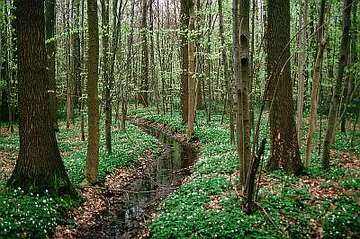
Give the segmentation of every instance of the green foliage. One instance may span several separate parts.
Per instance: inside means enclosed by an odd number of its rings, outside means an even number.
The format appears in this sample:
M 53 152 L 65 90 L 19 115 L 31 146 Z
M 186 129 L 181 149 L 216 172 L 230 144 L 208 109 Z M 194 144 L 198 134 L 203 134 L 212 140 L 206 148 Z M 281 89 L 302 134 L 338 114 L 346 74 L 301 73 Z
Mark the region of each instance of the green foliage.
M 54 228 L 57 224 L 66 222 L 66 212 L 71 208 L 80 203 L 79 198 L 61 197 L 52 197 L 48 195 L 41 196 L 37 195 L 25 195 L 20 189 L 12 191 L 0 191 L 0 198 L 1 205 L 0 210 L 0 238 L 45 238 Z
M 5 136 L 0 137 L 0 150 L 7 151 L 17 151 L 19 148 L 19 139 L 18 134 L 11 134 L 13 135 Z
M 336 137 L 336 141 L 332 148 L 337 150 L 340 151 L 352 151 L 358 155 L 360 155 L 360 144 L 355 142 L 359 142 L 360 138 L 360 131 L 358 130 L 354 132 L 350 131 L 346 132 L 348 133 L 337 132 Z M 352 141 L 352 137 L 354 137 L 354 141 L 352 145 L 351 143 Z
M 342 197 L 329 205 L 329 207 L 336 207 L 330 213 L 326 215 L 323 225 L 324 225 L 324 238 L 330 238 L 334 239 L 341 238 L 358 238 L 360 235 L 360 206 L 354 199 Z
M 20 189 L 13 191 L 4 190 L 5 181 L 0 179 L 0 238 L 45 238 L 54 228 L 57 224 L 66 222 L 66 215 L 69 209 L 81 203 L 78 198 L 60 197 L 52 197 L 48 195 L 41 196 L 37 195 L 26 195 L 22 193 Z M 115 169 L 121 167 L 128 167 L 142 156 L 147 148 L 156 154 L 157 148 L 157 139 L 146 134 L 136 126 L 128 125 L 126 132 L 118 131 L 113 131 L 113 152 L 111 155 L 107 154 L 105 147 L 105 139 L 101 136 L 100 145 L 100 156 L 98 180 L 101 182 L 105 180 L 106 175 Z M 76 185 L 82 182 L 84 178 L 84 172 L 86 157 L 87 143 L 79 140 L 80 133 L 77 126 L 70 130 L 64 130 L 64 125 L 62 121 L 60 125 L 61 130 L 58 134 L 59 147 L 62 154 L 64 163 L 71 181 Z M 19 143 L 18 133 L 0 138 L 0 150 L 9 151 L 18 151 Z M 100 135 L 104 136 L 103 131 Z
M 352 179 L 348 179 L 341 181 L 341 186 L 347 189 L 353 189 L 360 190 L 360 178 L 350 178 Z
M 100 155 L 98 181 L 103 181 L 108 173 L 117 168 L 121 167 L 125 167 L 130 165 L 141 157 L 147 149 L 149 149 L 156 153 L 157 140 L 153 137 L 148 135 L 143 132 L 136 126 L 128 125 L 127 127 L 127 131 L 114 131 L 112 135 L 113 147 L 113 154 L 107 154 L 105 147 L 105 138 L 101 136 L 100 145 Z M 84 143 L 81 148 L 75 151 L 68 157 L 63 160 L 68 171 L 69 176 L 73 183 L 78 184 L 82 182 L 84 178 L 84 172 L 86 160 L 86 148 Z M 66 147 L 75 147 L 71 144 Z
M 342 203 L 335 203 L 327 199 L 315 199 L 308 185 L 299 182 L 302 178 L 288 175 L 281 170 L 273 172 L 267 175 L 273 185 L 271 190 L 267 189 L 260 189 L 258 201 L 260 207 L 253 215 L 246 215 L 242 209 L 242 203 L 236 195 L 234 191 L 236 180 L 233 175 L 237 170 L 239 165 L 235 146 L 230 144 L 229 131 L 215 122 L 210 125 L 206 124 L 205 114 L 199 112 L 195 129 L 195 137 L 201 141 L 201 156 L 194 166 L 194 171 L 190 180 L 169 196 L 159 207 L 160 216 L 150 223 L 150 238 L 310 238 L 314 236 L 314 224 L 317 223 L 323 227 L 325 237 L 329 238 L 346 235 L 359 231 L 358 224 L 358 205 L 354 199 L 345 200 L 347 196 L 336 196 Z M 308 169 L 308 177 L 314 179 L 322 179 L 320 189 L 331 188 L 337 180 L 346 189 L 359 189 L 358 172 L 337 165 L 326 171 L 322 170 L 320 156 L 314 153 L 312 162 L 313 166 Z M 169 116 L 157 115 L 146 118 L 164 123 Z M 346 149 L 346 144 L 340 139 L 334 147 Z M 175 123 L 180 120 L 172 118 L 175 129 L 181 128 Z M 266 124 L 262 127 L 262 132 L 266 132 Z M 150 113 L 140 112 L 142 117 Z M 337 223 L 344 224 L 338 227 Z M 346 210 L 341 215 L 342 210 Z

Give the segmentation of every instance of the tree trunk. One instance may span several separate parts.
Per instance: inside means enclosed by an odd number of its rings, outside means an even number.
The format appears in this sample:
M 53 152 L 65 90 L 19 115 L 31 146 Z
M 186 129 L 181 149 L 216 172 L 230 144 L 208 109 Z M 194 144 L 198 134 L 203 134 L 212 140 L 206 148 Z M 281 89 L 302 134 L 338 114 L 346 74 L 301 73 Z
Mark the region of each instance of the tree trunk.
M 246 182 L 251 154 L 250 139 L 250 119 L 248 89 L 250 77 L 249 61 L 249 39 L 250 35 L 249 28 L 249 20 L 250 2 L 247 0 L 236 1 L 233 2 L 233 15 L 234 27 L 233 31 L 234 51 L 234 76 L 236 84 L 237 106 L 237 126 L 236 124 L 238 143 L 238 154 L 240 161 L 240 186 L 244 189 Z
M 8 182 L 8 186 L 15 188 L 20 187 L 27 192 L 34 192 L 43 193 L 47 190 L 52 193 L 58 194 L 67 193 L 72 193 L 73 190 L 60 155 L 53 125 L 53 121 L 51 117 L 49 83 L 49 79 L 47 69 L 47 59 L 45 43 L 44 1 L 30 0 L 15 0 L 16 10 L 16 28 L 18 43 L 18 72 L 19 94 L 19 123 L 20 149 L 18 158 L 15 169 L 11 177 Z
M 244 127 L 243 122 L 242 96 L 241 75 L 242 77 L 241 67 L 241 63 L 240 40 L 240 27 L 239 4 L 239 0 L 233 0 L 233 4 L 232 9 L 233 13 L 233 59 L 234 82 L 236 85 L 236 133 L 237 147 L 237 151 L 240 161 L 240 184 L 242 187 L 245 183 L 246 179 L 244 159 L 244 130 L 243 132 Z
M 104 108 L 105 116 L 105 140 L 106 150 L 108 154 L 111 154 L 112 149 L 111 136 L 112 116 L 111 93 L 111 86 L 112 88 L 111 81 L 109 74 L 109 33 L 110 35 L 109 26 L 109 0 L 101 0 L 102 16 L 102 33 L 103 67 L 102 66 L 103 72 L 103 76 L 105 96 L 105 110 Z
M 75 0 L 74 3 L 74 10 L 75 30 L 73 34 L 73 61 L 74 79 L 75 93 L 73 99 L 74 108 L 76 108 L 80 111 L 81 109 L 80 104 L 80 100 L 82 92 L 81 85 L 81 59 L 80 38 L 80 26 L 81 28 L 80 21 L 80 0 Z
M 142 69 L 142 81 L 141 86 L 140 101 L 144 107 L 148 107 L 149 105 L 149 98 L 148 94 L 149 90 L 149 84 L 148 80 L 149 70 L 149 58 L 148 49 L 147 32 L 148 34 L 147 18 L 148 0 L 142 0 L 142 9 L 141 34 L 142 44 L 141 42 L 142 48 L 142 65 L 141 63 Z
M 299 147 L 301 147 L 302 135 L 302 123 L 303 119 L 304 99 L 305 88 L 306 72 L 307 50 L 307 44 L 306 39 L 308 16 L 308 0 L 302 0 L 302 8 L 301 13 L 299 17 L 300 21 L 299 28 L 300 26 L 299 34 L 299 38 L 298 36 L 299 41 L 298 45 L 300 52 L 299 51 L 298 62 L 298 88 L 297 111 L 297 122 L 296 120 L 297 125 L 298 141 Z
M 227 53 L 225 41 L 224 30 L 224 19 L 222 7 L 222 0 L 218 0 L 219 23 L 219 32 L 222 50 L 221 50 L 224 75 L 225 80 L 226 84 L 227 97 L 227 110 L 229 115 L 230 131 L 230 139 L 231 143 L 234 143 L 235 139 L 234 132 L 234 126 L 233 105 L 233 97 L 232 86 L 231 88 L 232 83 L 229 69 Z
M 71 68 L 71 58 L 72 60 L 71 54 L 72 56 L 71 48 L 72 44 L 71 40 L 72 36 L 70 23 L 71 21 L 70 13 L 71 11 L 71 4 L 70 0 L 66 0 L 65 3 L 66 11 L 64 11 L 63 20 L 66 27 L 66 31 L 67 35 L 65 38 L 65 50 L 66 58 L 65 56 L 67 66 L 66 71 L 66 125 L 67 129 L 71 128 L 73 125 L 73 111 L 74 105 L 73 101 L 74 91 L 74 82 Z
M 349 105 L 351 104 L 354 85 L 352 72 L 350 73 L 346 80 L 345 85 L 343 92 L 343 104 L 342 108 L 343 108 L 340 115 L 341 117 L 341 132 L 345 133 L 346 131 L 346 124 Z M 352 20 L 353 18 L 351 33 L 351 39 L 349 59 L 349 65 L 354 64 L 357 62 L 357 54 L 358 54 L 356 46 L 357 46 L 357 40 L 358 40 L 357 36 L 358 32 L 357 17 L 357 1 L 354 1 L 353 3 Z
M 338 71 L 335 88 L 334 87 L 332 99 L 330 105 L 328 120 L 328 124 L 325 136 L 323 150 L 322 164 L 323 168 L 330 168 L 330 146 L 332 139 L 335 135 L 337 120 L 337 116 L 340 102 L 343 83 L 343 78 L 348 61 L 349 48 L 350 42 L 351 13 L 351 11 L 353 0 L 344 0 L 343 13 L 343 30 L 341 44 L 339 64 L 338 67 Z
M 319 97 L 320 83 L 321 71 L 321 67 L 323 58 L 323 54 L 325 49 L 326 44 L 325 35 L 324 22 L 325 14 L 326 0 L 322 0 L 321 3 L 320 18 L 318 26 L 319 26 L 319 34 L 318 51 L 313 71 L 313 76 L 311 96 L 310 110 L 309 121 L 309 128 L 306 143 L 306 147 L 304 165 L 307 169 L 309 167 L 311 159 L 312 149 L 312 138 L 315 131 L 316 125 L 317 112 Z
M 189 105 L 188 100 L 189 96 L 188 87 L 188 67 L 189 63 L 188 48 L 187 29 L 189 25 L 190 13 L 190 9 L 193 8 L 193 4 L 192 0 L 181 0 L 180 25 L 180 30 L 181 52 L 181 69 L 182 67 L 181 76 L 181 101 L 182 117 L 183 123 L 188 123 L 188 110 L 189 112 L 188 105 Z
M 270 100 L 270 119 L 271 141 L 271 157 L 269 163 L 269 168 L 274 169 L 284 168 L 288 172 L 294 174 L 299 174 L 302 168 L 301 163 L 294 116 L 294 104 L 292 94 L 292 85 L 290 67 L 290 0 L 272 0 L 267 3 L 268 10 L 267 33 L 267 70 L 269 78 L 269 86 L 268 97 Z
M 49 96 L 50 102 L 49 104 L 51 117 L 53 124 L 53 128 L 58 132 L 57 114 L 57 110 L 56 87 L 56 59 L 55 61 L 56 53 L 56 41 L 55 37 L 56 21 L 56 10 L 55 12 L 56 1 L 52 0 L 45 0 L 45 11 L 46 17 L 45 15 L 46 29 L 46 42 L 48 61 L 48 66 L 49 88 Z
M 96 178 L 98 173 L 99 151 L 99 113 L 98 90 L 98 68 L 99 46 L 98 16 L 97 9 L 97 0 L 87 0 L 88 8 L 87 7 L 88 23 L 88 70 L 88 80 L 87 84 L 88 100 L 88 143 L 86 165 L 86 172 L 85 174 L 87 183 L 92 184 L 96 182 Z
M 196 115 L 197 101 L 196 103 L 197 98 L 196 94 L 197 90 L 197 82 L 195 72 L 196 72 L 195 65 L 195 44 L 194 39 L 188 39 L 188 68 L 187 66 L 188 71 L 187 76 L 188 74 L 188 117 L 187 124 L 188 122 L 187 135 L 188 139 L 190 140 L 192 136 L 194 129 L 194 124 Z M 195 24 L 194 11 L 194 7 L 191 7 L 189 11 L 190 12 L 190 16 L 188 30 L 191 33 L 194 29 Z

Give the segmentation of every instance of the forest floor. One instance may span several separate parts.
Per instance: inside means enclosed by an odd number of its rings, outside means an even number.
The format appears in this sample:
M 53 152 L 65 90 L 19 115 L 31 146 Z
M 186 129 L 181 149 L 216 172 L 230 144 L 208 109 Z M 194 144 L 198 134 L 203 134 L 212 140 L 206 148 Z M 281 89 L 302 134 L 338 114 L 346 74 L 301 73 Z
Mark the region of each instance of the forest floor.
M 331 154 L 332 162 L 331 169 L 325 172 L 321 168 L 319 155 L 314 151 L 311 166 L 300 177 L 290 176 L 281 171 L 268 172 L 263 168 L 258 186 L 257 211 L 251 215 L 246 215 L 242 210 L 242 197 L 236 189 L 238 177 L 238 161 L 235 147 L 229 143 L 230 139 L 228 129 L 219 123 L 222 116 L 217 115 L 213 116 L 211 124 L 206 123 L 204 115 L 200 113 L 197 119 L 194 138 L 198 139 L 202 145 L 200 158 L 196 163 L 192 174 L 183 185 L 165 200 L 158 209 L 158 216 L 148 223 L 151 238 L 360 238 L 360 156 L 359 132 L 356 132 L 356 140 L 352 147 L 349 142 L 350 135 L 339 134 Z M 168 126 L 179 132 L 185 132 L 184 127 L 181 123 L 179 114 L 169 115 L 155 115 L 153 111 L 137 110 L 132 112 L 133 116 Z M 262 125 L 262 136 L 266 135 L 266 125 Z M 269 157 L 269 147 L 266 148 L 265 158 Z
M 104 138 L 101 138 L 99 173 L 98 178 L 99 183 L 94 187 L 79 187 L 84 178 L 84 168 L 86 156 L 86 142 L 81 141 L 78 123 L 69 129 L 65 129 L 65 124 L 60 122 L 60 131 L 57 135 L 60 149 L 69 177 L 75 186 L 80 197 L 73 198 L 67 197 L 53 197 L 49 195 L 25 195 L 20 189 L 12 190 L 5 189 L 6 181 L 10 176 L 15 165 L 19 144 L 17 128 L 13 134 L 8 133 L 5 127 L 0 127 L 0 200 L 1 204 L 0 213 L 0 238 L 42 238 L 52 234 L 57 238 L 93 238 L 89 233 L 97 232 L 101 235 L 100 227 L 105 228 L 111 217 L 111 207 L 115 207 L 120 199 L 115 193 L 120 191 L 136 178 L 141 177 L 145 168 L 152 159 L 153 155 L 158 153 L 159 147 L 158 140 L 154 137 L 146 134 L 136 126 L 128 125 L 126 133 L 113 129 L 113 152 L 110 156 L 105 152 L 104 143 Z
M 360 151 L 359 132 L 356 132 L 356 140 L 352 147 L 349 143 L 349 135 L 339 134 L 331 154 L 332 162 L 331 169 L 325 172 L 321 169 L 319 155 L 314 151 L 311 167 L 298 177 L 285 175 L 282 171 L 268 172 L 263 168 L 258 186 L 257 212 L 247 216 L 242 210 L 242 197 L 236 189 L 238 178 L 238 162 L 235 147 L 229 143 L 228 129 L 220 123 L 221 116 L 213 115 L 211 125 L 206 122 L 204 114 L 199 112 L 194 137 L 194 146 L 201 144 L 200 158 L 196 161 L 191 174 L 184 179 L 184 183 L 147 216 L 147 224 L 137 231 L 136 237 L 169 238 L 360 238 Z M 17 133 L 9 135 L 2 127 L 0 138 L 0 199 L 3 203 L 0 212 L 0 237 L 20 236 L 25 237 L 42 237 L 53 231 L 56 226 L 54 238 L 90 238 L 95 234 L 99 239 L 112 237 L 102 233 L 111 231 L 112 223 L 124 191 L 128 190 L 127 185 L 136 178 L 142 177 L 146 167 L 153 158 L 161 149 L 157 140 L 152 136 L 146 134 L 137 127 L 129 125 L 127 133 L 114 130 L 114 155 L 108 156 L 105 152 L 103 139 L 101 139 L 99 178 L 102 183 L 96 187 L 78 189 L 84 199 L 60 198 L 53 198 L 49 196 L 25 195 L 19 189 L 12 192 L 5 190 L 5 182 L 10 175 L 15 163 L 19 143 Z M 59 144 L 68 173 L 75 185 L 79 185 L 83 178 L 83 169 L 86 152 L 85 143 L 80 141 L 78 130 L 65 130 L 63 125 L 58 137 Z M 179 113 L 158 115 L 149 110 L 132 110 L 129 119 L 136 125 L 156 128 L 184 143 L 187 139 L 184 134 L 186 129 L 181 123 Z M 267 134 L 266 125 L 262 125 L 262 136 Z M 264 158 L 270 155 L 268 146 Z M 76 126 L 72 129 L 80 129 Z

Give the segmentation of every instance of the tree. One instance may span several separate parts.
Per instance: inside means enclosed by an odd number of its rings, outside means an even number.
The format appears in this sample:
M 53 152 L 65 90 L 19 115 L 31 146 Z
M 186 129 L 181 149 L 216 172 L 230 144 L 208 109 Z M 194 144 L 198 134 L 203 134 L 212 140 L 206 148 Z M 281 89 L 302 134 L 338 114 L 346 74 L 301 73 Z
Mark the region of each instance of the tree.
M 194 130 L 194 126 L 196 114 L 197 102 L 197 98 L 196 94 L 198 86 L 195 71 L 196 73 L 195 43 L 192 35 L 195 27 L 194 4 L 192 4 L 189 10 L 189 14 L 190 14 L 188 30 L 189 31 L 188 38 L 188 51 L 187 49 L 188 57 L 188 64 L 187 68 L 188 72 L 187 71 L 188 83 L 187 81 L 188 89 L 188 112 L 187 125 L 188 125 L 187 132 L 187 136 L 189 140 L 191 138 Z
M 290 65 L 290 0 L 272 0 L 267 3 L 267 30 L 266 34 L 267 44 L 267 73 L 269 78 L 268 97 L 270 101 L 270 119 L 271 141 L 271 157 L 268 165 L 272 169 L 284 168 L 288 172 L 294 174 L 299 174 L 302 168 L 301 163 L 294 116 L 294 104 L 292 94 L 292 87 Z
M 230 70 L 229 71 L 227 52 L 225 42 L 224 17 L 222 4 L 222 0 L 218 0 L 219 25 L 219 32 L 222 50 L 221 48 L 221 51 L 223 68 L 225 81 L 226 83 L 226 100 L 228 101 L 223 103 L 228 105 L 227 106 L 227 110 L 229 115 L 230 126 L 229 131 L 230 129 L 230 139 L 231 143 L 234 143 L 235 139 L 234 132 L 234 124 L 233 103 L 233 94 L 231 85 L 231 81 Z
M 308 0 L 303 0 L 302 3 L 301 16 L 299 16 L 300 22 L 299 27 L 300 27 L 298 40 L 299 39 L 298 45 L 299 49 L 298 66 L 298 90 L 297 111 L 297 128 L 299 147 L 301 147 L 302 133 L 303 109 L 304 111 L 304 100 L 306 72 L 307 51 L 306 36 L 308 19 Z
M 48 66 L 49 85 L 50 111 L 54 129 L 57 131 L 58 129 L 57 116 L 57 111 L 56 88 L 56 59 L 55 61 L 56 53 L 56 42 L 55 38 L 56 20 L 56 10 L 55 12 L 56 1 L 52 0 L 45 0 L 45 11 L 46 17 L 45 15 L 46 29 L 46 41 L 48 61 Z
M 99 154 L 99 113 L 98 90 L 98 68 L 99 46 L 98 14 L 97 11 L 97 0 L 87 0 L 88 6 L 87 10 L 88 18 L 88 74 L 87 90 L 88 94 L 88 143 L 86 165 L 86 181 L 91 184 L 95 183 L 98 172 Z
M 310 166 L 312 147 L 312 140 L 313 134 L 315 130 L 316 124 L 317 111 L 319 98 L 320 82 L 321 72 L 321 68 L 324 50 L 326 45 L 324 21 L 325 17 L 326 0 L 322 0 L 320 10 L 320 17 L 318 27 L 319 38 L 318 39 L 318 47 L 316 60 L 314 65 L 312 86 L 311 93 L 310 113 L 309 118 L 309 128 L 307 137 L 306 142 L 306 147 L 304 165 L 306 167 Z
M 149 62 L 148 43 L 147 36 L 148 32 L 147 30 L 148 28 L 147 23 L 148 1 L 150 0 L 142 0 L 142 19 L 141 24 L 142 30 L 141 28 L 142 48 L 142 79 L 141 88 L 140 101 L 143 105 L 144 107 L 148 107 L 149 105 L 149 98 L 148 94 L 149 88 L 148 76 L 149 72 Z
M 243 188 L 245 186 L 251 154 L 250 139 L 250 115 L 249 104 L 248 89 L 250 77 L 249 60 L 249 39 L 250 35 L 249 30 L 249 20 L 250 2 L 247 0 L 235 0 L 233 3 L 233 29 L 234 73 L 234 77 L 236 84 L 236 104 L 237 108 L 236 113 L 237 147 L 240 160 L 240 183 Z
M 45 30 L 44 1 L 32 0 L 16 0 L 16 30 L 18 42 L 18 63 L 19 101 L 19 125 L 20 149 L 18 158 L 15 169 L 11 177 L 8 182 L 8 186 L 15 188 L 20 187 L 25 191 L 40 192 L 47 190 L 52 193 L 58 194 L 63 193 L 71 193 L 73 190 L 61 158 L 53 126 L 49 104 L 50 100 L 50 84 L 47 69 L 47 59 L 45 43 Z
M 328 124 L 324 140 L 322 163 L 323 168 L 329 168 L 330 164 L 330 148 L 333 138 L 335 134 L 337 121 L 337 116 L 339 108 L 343 84 L 343 79 L 348 60 L 350 41 L 351 15 L 353 0 L 344 0 L 343 11 L 343 29 L 341 42 L 340 57 L 338 65 L 338 70 L 336 82 L 333 91 L 332 99 L 330 104 L 330 108 L 328 118 Z
M 103 77 L 105 96 L 105 139 L 106 149 L 108 153 L 111 153 L 112 149 L 111 136 L 112 116 L 111 93 L 112 84 L 111 83 L 109 68 L 110 59 L 109 54 L 109 32 L 110 34 L 109 27 L 109 0 L 101 0 L 102 16 L 102 40 L 103 48 L 102 46 L 103 54 Z
M 188 94 L 189 96 L 188 89 L 188 64 L 189 66 L 188 48 L 187 29 L 189 25 L 190 13 L 190 9 L 194 7 L 192 0 L 181 0 L 180 21 L 180 30 L 181 52 L 181 103 L 182 119 L 185 124 L 188 120 Z

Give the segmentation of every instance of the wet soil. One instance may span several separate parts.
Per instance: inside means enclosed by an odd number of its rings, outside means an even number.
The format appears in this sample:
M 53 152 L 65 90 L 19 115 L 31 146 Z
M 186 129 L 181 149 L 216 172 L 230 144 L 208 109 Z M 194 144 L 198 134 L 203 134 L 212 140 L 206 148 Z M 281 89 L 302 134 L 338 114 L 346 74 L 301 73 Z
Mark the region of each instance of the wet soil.
M 133 169 L 127 170 L 120 169 L 108 176 L 104 186 L 98 187 L 81 188 L 81 193 L 86 200 L 83 206 L 73 212 L 76 223 L 74 228 L 67 226 L 59 226 L 55 233 L 55 238 L 148 238 L 149 232 L 145 222 L 156 218 L 156 206 L 167 196 L 182 184 L 186 177 L 191 174 L 191 168 L 198 157 L 198 143 L 188 143 L 185 135 L 173 131 L 165 126 L 156 124 L 140 119 L 132 119 L 129 121 L 139 127 L 146 133 L 157 137 L 162 146 L 161 151 L 159 155 L 152 155 L 149 151 L 144 159 L 140 160 L 138 165 L 135 165 Z

